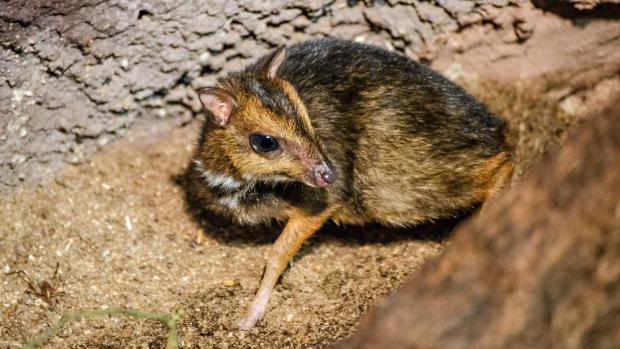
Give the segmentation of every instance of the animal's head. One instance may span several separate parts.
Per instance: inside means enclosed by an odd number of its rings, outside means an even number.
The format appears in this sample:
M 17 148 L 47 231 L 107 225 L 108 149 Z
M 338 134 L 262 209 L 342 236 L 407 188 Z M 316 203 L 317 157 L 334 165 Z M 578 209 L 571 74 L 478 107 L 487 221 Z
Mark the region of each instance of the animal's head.
M 206 162 L 217 161 L 226 161 L 229 171 L 246 180 L 275 181 L 299 181 L 311 186 L 324 187 L 334 182 L 338 176 L 337 171 L 325 154 L 321 143 L 316 136 L 305 107 L 293 86 L 288 82 L 278 77 L 278 71 L 286 57 L 286 50 L 282 48 L 273 54 L 254 70 L 232 74 L 218 81 L 218 86 L 205 88 L 198 90 L 200 100 L 207 113 L 207 124 L 200 154 Z M 208 166 L 219 166 L 211 162 Z

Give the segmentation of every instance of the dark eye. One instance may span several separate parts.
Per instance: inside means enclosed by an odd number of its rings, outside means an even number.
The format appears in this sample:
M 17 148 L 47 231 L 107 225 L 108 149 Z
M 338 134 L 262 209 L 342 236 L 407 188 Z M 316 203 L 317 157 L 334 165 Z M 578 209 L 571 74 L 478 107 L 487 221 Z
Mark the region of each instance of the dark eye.
M 249 137 L 251 146 L 255 151 L 262 152 L 271 152 L 279 148 L 279 144 L 275 138 L 271 136 L 259 133 L 253 134 Z

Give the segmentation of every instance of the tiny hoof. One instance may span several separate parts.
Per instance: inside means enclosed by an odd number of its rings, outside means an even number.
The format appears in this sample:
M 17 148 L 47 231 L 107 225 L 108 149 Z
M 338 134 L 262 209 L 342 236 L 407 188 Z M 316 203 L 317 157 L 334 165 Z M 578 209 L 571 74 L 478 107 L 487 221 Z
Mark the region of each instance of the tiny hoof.
M 236 322 L 236 324 L 235 324 L 237 328 L 244 331 L 248 331 L 254 328 L 256 324 L 256 321 L 251 320 L 253 319 L 243 318 Z

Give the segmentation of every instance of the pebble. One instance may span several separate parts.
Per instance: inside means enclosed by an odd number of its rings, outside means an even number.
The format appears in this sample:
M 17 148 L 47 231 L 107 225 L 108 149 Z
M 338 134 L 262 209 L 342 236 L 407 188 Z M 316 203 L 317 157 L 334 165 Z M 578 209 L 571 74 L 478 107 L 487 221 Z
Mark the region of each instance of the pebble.
M 67 163 L 75 165 L 75 164 L 79 164 L 81 160 L 80 156 L 73 154 L 75 155 L 71 155 L 65 158 L 65 160 Z

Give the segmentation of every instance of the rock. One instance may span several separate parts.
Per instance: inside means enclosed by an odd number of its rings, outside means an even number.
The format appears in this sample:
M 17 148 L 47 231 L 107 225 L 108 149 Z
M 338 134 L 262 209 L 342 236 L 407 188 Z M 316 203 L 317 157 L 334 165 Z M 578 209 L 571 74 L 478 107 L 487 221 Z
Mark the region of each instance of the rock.
M 234 287 L 236 285 L 236 281 L 232 279 L 227 279 L 222 282 L 222 284 L 223 286 L 228 287 Z

